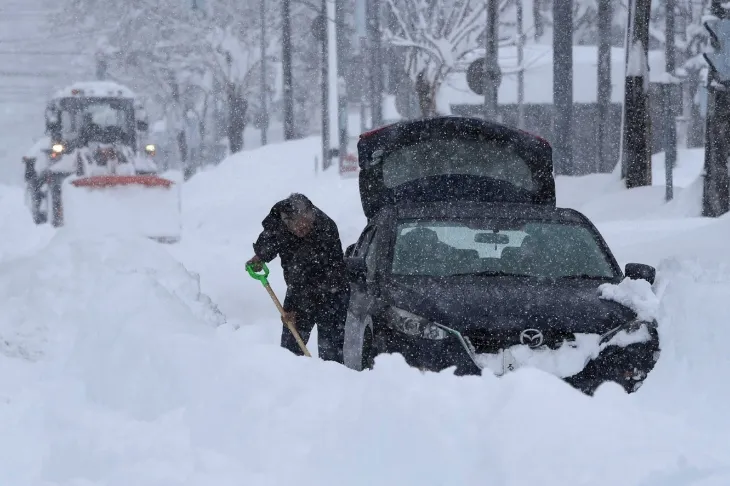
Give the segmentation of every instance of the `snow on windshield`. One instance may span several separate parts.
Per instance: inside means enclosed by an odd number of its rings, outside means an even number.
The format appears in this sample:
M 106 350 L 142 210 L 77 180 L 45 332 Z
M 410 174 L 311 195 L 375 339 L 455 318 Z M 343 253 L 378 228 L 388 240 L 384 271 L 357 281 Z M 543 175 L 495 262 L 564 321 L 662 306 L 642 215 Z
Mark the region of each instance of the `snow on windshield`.
M 95 124 L 103 127 L 110 126 L 118 126 L 122 127 L 125 125 L 124 120 L 124 112 L 117 110 L 106 104 L 93 104 L 88 106 L 85 112 L 90 117 L 89 121 Z

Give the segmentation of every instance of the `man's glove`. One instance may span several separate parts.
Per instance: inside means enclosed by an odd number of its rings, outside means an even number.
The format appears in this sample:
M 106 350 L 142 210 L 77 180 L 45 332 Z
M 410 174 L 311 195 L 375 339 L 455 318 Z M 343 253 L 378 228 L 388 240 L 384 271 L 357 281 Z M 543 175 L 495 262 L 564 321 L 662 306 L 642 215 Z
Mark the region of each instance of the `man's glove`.
M 296 313 L 292 311 L 293 312 L 285 312 L 281 319 L 283 324 L 285 325 L 288 323 L 294 326 L 296 323 Z
M 251 266 L 254 272 L 261 272 L 263 269 L 263 265 L 261 259 L 257 256 L 256 255 L 246 262 L 246 267 Z

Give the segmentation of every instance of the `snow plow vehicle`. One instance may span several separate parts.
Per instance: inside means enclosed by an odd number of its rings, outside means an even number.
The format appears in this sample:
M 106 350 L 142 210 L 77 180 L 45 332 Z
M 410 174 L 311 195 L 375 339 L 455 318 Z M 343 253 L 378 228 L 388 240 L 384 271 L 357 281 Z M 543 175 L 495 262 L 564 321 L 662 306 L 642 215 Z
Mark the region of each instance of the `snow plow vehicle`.
M 94 81 L 76 83 L 58 92 L 48 103 L 45 114 L 46 135 L 24 158 L 27 203 L 36 224 L 50 224 L 55 227 L 68 226 L 101 231 L 139 234 L 163 242 L 177 242 L 180 237 L 180 182 L 160 175 L 155 159 L 155 146 L 148 141 L 148 121 L 142 104 L 130 89 L 117 83 Z

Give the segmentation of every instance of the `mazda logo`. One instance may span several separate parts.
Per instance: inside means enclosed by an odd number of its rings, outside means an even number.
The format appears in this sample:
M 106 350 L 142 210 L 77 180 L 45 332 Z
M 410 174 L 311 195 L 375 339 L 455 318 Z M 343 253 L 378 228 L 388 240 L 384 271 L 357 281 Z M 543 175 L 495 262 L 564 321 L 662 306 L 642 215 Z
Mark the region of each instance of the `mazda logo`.
M 544 338 L 542 332 L 536 329 L 524 329 L 520 334 L 520 340 L 521 344 L 529 346 L 531 348 L 537 348 L 543 344 Z

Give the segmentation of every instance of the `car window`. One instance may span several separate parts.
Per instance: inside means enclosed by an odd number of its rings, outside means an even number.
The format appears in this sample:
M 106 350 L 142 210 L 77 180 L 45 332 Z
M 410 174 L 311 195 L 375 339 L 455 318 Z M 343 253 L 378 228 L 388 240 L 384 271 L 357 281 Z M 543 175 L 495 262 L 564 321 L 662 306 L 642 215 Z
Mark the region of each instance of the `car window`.
M 368 243 L 365 256 L 365 261 L 367 269 L 367 280 L 370 281 L 374 280 L 375 277 L 377 253 L 378 249 L 377 238 L 377 231 L 378 230 L 374 229 Z
M 433 276 L 508 274 L 518 276 L 555 278 L 574 277 L 608 279 L 616 277 L 616 270 L 594 234 L 588 227 L 573 223 L 528 221 L 524 222 L 506 221 L 420 221 L 416 222 L 401 222 L 398 228 L 391 271 L 395 275 L 414 276 L 418 275 Z
M 521 157 L 513 146 L 493 140 L 462 137 L 443 138 L 423 139 L 391 151 L 383 157 L 383 179 L 386 187 L 391 188 L 419 179 L 435 176 L 448 175 L 463 175 L 485 177 L 507 182 L 525 190 L 531 191 L 536 190 L 532 172 L 527 162 Z

